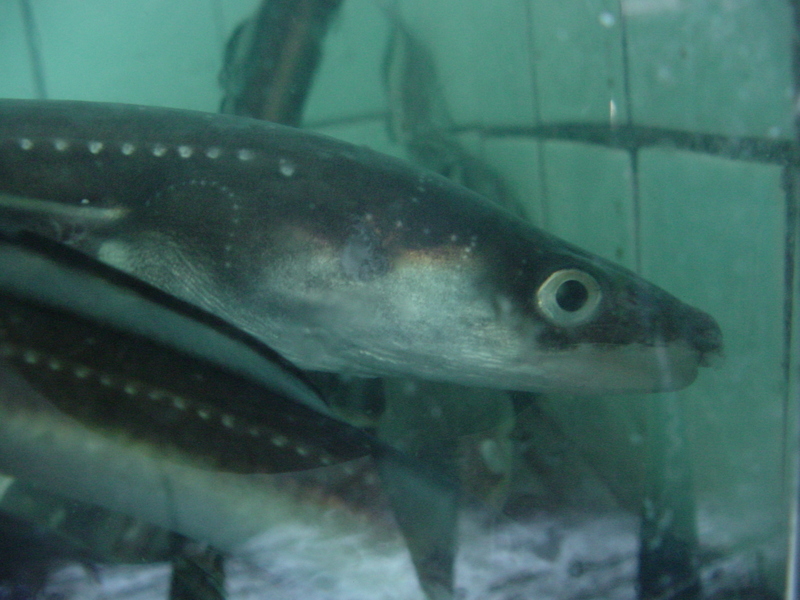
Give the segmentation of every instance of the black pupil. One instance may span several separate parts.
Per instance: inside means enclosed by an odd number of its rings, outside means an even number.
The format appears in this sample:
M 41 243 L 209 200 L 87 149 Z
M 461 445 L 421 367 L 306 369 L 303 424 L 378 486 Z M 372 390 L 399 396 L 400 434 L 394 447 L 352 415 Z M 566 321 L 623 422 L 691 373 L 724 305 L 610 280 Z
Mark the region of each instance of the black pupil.
M 568 312 L 575 312 L 584 306 L 588 298 L 588 291 L 585 285 L 576 280 L 568 280 L 561 284 L 557 289 L 555 298 L 557 303 L 560 308 Z

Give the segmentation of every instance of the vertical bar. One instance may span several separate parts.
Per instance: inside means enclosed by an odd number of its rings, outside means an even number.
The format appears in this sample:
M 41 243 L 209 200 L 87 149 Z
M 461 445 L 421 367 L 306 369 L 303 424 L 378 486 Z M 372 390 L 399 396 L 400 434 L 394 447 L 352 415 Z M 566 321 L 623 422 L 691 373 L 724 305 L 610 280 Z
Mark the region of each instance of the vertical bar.
M 785 596 L 788 600 L 800 600 L 800 457 L 798 453 L 798 440 L 800 407 L 800 375 L 797 371 L 799 353 L 794 347 L 797 337 L 797 330 L 800 325 L 796 322 L 798 295 L 797 259 L 800 223 L 800 167 L 790 164 L 784 171 L 784 187 L 786 194 L 786 213 L 784 295 L 784 360 L 783 459 L 789 502 L 786 585 Z
M 685 600 L 698 598 L 701 590 L 697 571 L 697 541 L 692 473 L 686 445 L 681 405 L 677 394 L 660 394 L 647 399 L 648 444 L 649 448 L 640 536 L 638 585 L 640 599 L 663 598 L 673 600 Z
M 701 596 L 701 587 L 698 575 L 698 544 L 691 459 L 687 448 L 681 403 L 678 394 L 659 394 L 647 399 L 647 439 L 648 451 L 641 519 L 638 576 L 638 594 L 640 599 L 692 600 Z M 633 200 L 633 245 L 635 271 L 642 273 L 641 198 L 639 186 L 639 170 L 638 149 L 631 149 L 632 194 Z M 629 66 L 630 56 L 624 7 L 620 0 L 619 10 L 624 64 L 624 86 L 627 108 L 627 124 L 634 125 L 634 115 Z
M 25 31 L 25 35 L 28 48 L 35 90 L 37 99 L 46 99 L 47 95 L 40 48 L 40 41 L 32 9 L 30 4 L 30 0 L 20 0 L 20 5 Z
M 800 167 L 793 163 L 785 169 L 784 183 L 786 194 L 786 212 L 784 329 L 785 333 L 784 346 L 785 391 L 784 412 L 784 471 L 789 489 L 790 507 L 788 534 L 786 586 L 785 593 L 786 600 L 800 600 L 800 459 L 797 440 L 800 424 L 797 419 L 800 414 L 800 374 L 796 371 L 799 354 L 795 348 L 797 328 L 795 304 L 799 301 L 797 269 L 798 235 L 800 228 Z M 788 0 L 793 13 L 794 34 L 792 48 L 792 63 L 795 109 L 800 99 L 800 4 L 799 0 Z M 800 138 L 800 117 L 795 113 L 795 136 Z

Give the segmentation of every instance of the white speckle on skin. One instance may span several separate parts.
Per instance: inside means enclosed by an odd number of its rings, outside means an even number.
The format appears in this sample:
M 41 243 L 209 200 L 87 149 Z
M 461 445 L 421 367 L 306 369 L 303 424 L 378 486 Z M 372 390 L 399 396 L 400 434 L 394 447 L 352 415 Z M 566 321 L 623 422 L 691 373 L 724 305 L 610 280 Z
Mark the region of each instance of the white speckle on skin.
M 178 153 L 181 158 L 188 158 L 192 156 L 193 152 L 192 147 L 186 145 L 182 145 L 178 147 Z
M 40 356 L 35 350 L 30 349 L 23 352 L 23 359 L 26 363 L 30 364 L 34 364 L 38 363 Z
M 66 140 L 59 138 L 53 140 L 53 146 L 57 151 L 62 152 L 69 148 L 69 144 Z
M 288 439 L 284 436 L 280 435 L 276 435 L 271 438 L 271 443 L 275 446 L 281 448 L 288 444 Z
M 235 419 L 232 415 L 228 414 L 224 414 L 221 418 L 221 422 L 224 427 L 231 429 L 235 426 Z
M 211 147 L 207 149 L 206 149 L 205 153 L 206 157 L 210 159 L 214 159 L 218 158 L 221 154 L 221 152 L 220 148 L 216 147 Z
M 248 428 L 247 432 L 250 436 L 257 437 L 261 434 L 261 432 L 258 427 L 253 426 Z
M 179 410 L 185 410 L 188 405 L 186 400 L 182 397 L 177 395 L 171 397 L 171 403 L 173 407 Z
M 450 241 L 454 243 L 458 241 L 458 239 L 459 239 L 457 234 L 451 234 L 450 238 Z
M 73 369 L 73 373 L 76 378 L 81 379 L 85 379 L 90 375 L 91 371 L 88 367 L 82 365 L 78 365 Z
M 294 449 L 297 454 L 304 457 L 309 455 L 310 451 L 307 447 L 301 445 L 297 445 Z
M 167 147 L 162 144 L 155 144 L 152 149 L 152 154 L 156 157 L 163 157 L 167 152 Z
M 239 160 L 244 161 L 249 161 L 251 160 L 256 156 L 252 150 L 245 149 L 241 149 L 237 151 L 237 156 Z
M 23 138 L 19 140 L 20 149 L 28 151 L 29 150 L 30 150 L 34 147 L 34 143 L 30 139 L 26 138 Z
M 279 161 L 279 171 L 283 176 L 287 177 L 291 177 L 295 174 L 296 170 L 296 166 L 294 162 L 290 161 L 289 159 L 281 158 Z
M 499 294 L 495 298 L 498 311 L 500 315 L 501 319 L 507 319 L 513 315 L 514 304 L 509 298 L 503 295 Z
M 56 358 L 51 358 L 48 362 L 48 366 L 51 370 L 56 371 L 60 371 L 63 367 L 63 363 L 62 365 L 61 361 Z
M 89 141 L 88 146 L 89 152 L 95 155 L 99 154 L 102 150 L 104 146 L 103 142 L 97 141 Z
M 113 378 L 109 375 L 108 374 L 104 374 L 99 377 L 100 384 L 106 387 L 112 387 L 114 383 L 114 382 Z
M 121 149 L 122 154 L 126 156 L 130 156 L 135 150 L 135 146 L 132 144 L 127 142 L 122 144 Z
M 204 420 L 208 420 L 209 419 L 211 415 L 209 410 L 202 408 L 197 410 L 197 416 Z
M 155 401 L 159 401 L 164 399 L 166 395 L 163 391 L 159 390 L 150 390 L 152 391 L 148 392 L 147 397 L 151 400 Z
M 123 388 L 123 390 L 127 395 L 132 396 L 137 394 L 139 390 L 139 386 L 134 382 L 127 382 Z

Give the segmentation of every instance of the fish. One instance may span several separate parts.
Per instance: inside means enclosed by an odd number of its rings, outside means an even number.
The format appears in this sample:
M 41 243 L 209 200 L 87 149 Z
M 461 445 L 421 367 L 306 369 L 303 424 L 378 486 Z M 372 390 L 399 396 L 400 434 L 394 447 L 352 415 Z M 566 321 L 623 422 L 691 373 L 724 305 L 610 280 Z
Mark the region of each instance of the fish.
M 436 467 L 419 463 L 334 414 L 314 387 L 298 371 L 270 349 L 224 321 L 77 250 L 23 230 L 14 235 L 0 236 L 0 470 L 55 492 L 64 491 L 64 478 L 68 495 L 170 527 L 170 515 L 177 510 L 187 516 L 204 502 L 185 501 L 162 514 L 163 502 L 175 500 L 163 468 L 191 467 L 181 476 L 192 482 L 206 481 L 191 470 L 238 474 L 282 474 L 327 467 L 370 455 L 394 490 L 402 486 L 402 506 L 423 504 L 412 524 L 424 517 L 447 528 L 454 517 L 429 507 L 437 499 L 457 496 L 457 481 Z M 141 477 L 122 476 L 108 468 L 89 470 L 99 478 L 110 475 L 108 482 L 74 487 L 85 468 L 73 463 L 97 462 L 96 447 L 104 448 L 100 462 L 137 464 Z M 183 531 L 209 539 L 226 539 L 209 533 L 207 520 L 183 516 Z M 439 549 L 439 540 L 432 550 L 428 544 L 415 553 L 415 564 L 428 565 L 428 553 Z M 121 500 L 119 489 L 127 489 L 123 496 L 140 498 L 131 507 Z M 155 478 L 160 494 L 145 493 Z M 449 577 L 453 556 L 444 565 Z M 189 583 L 175 575 L 172 583 Z M 419 584 L 427 588 L 424 571 Z
M 626 269 L 527 224 L 447 179 L 368 149 L 309 132 L 240 117 L 152 107 L 68 101 L 2 100 L 0 104 L 0 229 L 32 231 L 87 254 L 213 314 L 258 339 L 300 369 L 369 377 L 399 376 L 505 390 L 583 393 L 649 392 L 685 388 L 722 350 L 722 333 L 714 319 Z
M 253 15 L 239 25 L 230 36 L 225 49 L 223 66 L 218 80 L 224 92 L 219 112 L 248 116 L 296 126 L 300 125 L 304 104 L 322 56 L 322 44 L 329 27 L 341 7 L 342 0 L 263 0 Z
M 326 466 L 371 454 L 372 444 L 362 431 L 336 418 L 314 388 L 276 354 L 224 322 L 141 281 L 60 244 L 23 233 L 16 237 L 0 236 L 0 359 L 63 413 L 110 438 L 144 446 L 198 468 L 237 473 L 279 473 Z

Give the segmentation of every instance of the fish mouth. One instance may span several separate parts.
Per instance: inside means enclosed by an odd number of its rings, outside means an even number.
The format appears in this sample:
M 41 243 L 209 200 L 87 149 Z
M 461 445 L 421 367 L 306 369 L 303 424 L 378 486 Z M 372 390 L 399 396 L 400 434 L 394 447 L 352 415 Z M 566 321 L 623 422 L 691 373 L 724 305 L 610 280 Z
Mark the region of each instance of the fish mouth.
M 708 366 L 721 350 L 721 346 L 714 345 L 704 352 L 684 338 L 676 341 L 651 344 L 638 343 L 621 345 L 583 344 L 571 349 L 551 354 L 540 362 L 539 368 L 544 380 L 540 388 L 557 393 L 586 394 L 645 393 L 675 391 L 685 388 L 694 382 L 701 366 Z
M 687 319 L 685 333 L 688 344 L 698 352 L 699 365 L 704 367 L 717 366 L 721 363 L 724 353 L 723 335 L 720 326 L 710 315 L 701 311 L 694 310 L 691 318 Z

